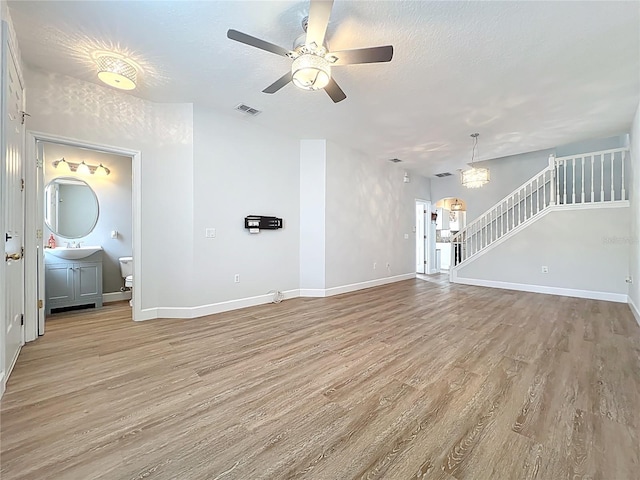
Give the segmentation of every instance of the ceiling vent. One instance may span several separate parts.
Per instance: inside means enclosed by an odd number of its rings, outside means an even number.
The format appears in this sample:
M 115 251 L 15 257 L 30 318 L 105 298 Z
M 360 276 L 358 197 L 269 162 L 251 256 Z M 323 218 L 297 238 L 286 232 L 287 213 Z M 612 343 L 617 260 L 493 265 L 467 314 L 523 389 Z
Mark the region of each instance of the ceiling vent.
M 388 161 L 395 163 L 399 163 L 403 161 L 402 160 L 397 158 L 393 158 Z
M 261 111 L 244 104 L 240 104 L 235 107 L 236 111 L 237 110 L 252 116 L 255 116 L 261 113 Z
M 448 172 L 444 172 L 444 173 L 435 174 L 435 176 L 440 178 L 445 177 L 452 176 L 452 173 Z

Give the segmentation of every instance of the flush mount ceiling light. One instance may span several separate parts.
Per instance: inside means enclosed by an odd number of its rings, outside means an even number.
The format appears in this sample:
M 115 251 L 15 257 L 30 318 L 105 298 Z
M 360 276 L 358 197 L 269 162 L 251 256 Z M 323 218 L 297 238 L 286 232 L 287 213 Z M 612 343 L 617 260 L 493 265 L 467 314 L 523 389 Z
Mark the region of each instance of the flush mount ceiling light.
M 124 90 L 132 90 L 136 88 L 137 75 L 137 71 L 133 64 L 127 60 L 114 55 L 105 55 L 107 54 L 96 57 L 98 68 L 98 77 L 103 83 L 116 88 Z
M 473 164 L 475 158 L 475 154 L 477 146 L 479 133 L 475 133 L 470 135 L 474 140 L 471 162 L 471 168 L 463 171 L 461 171 L 461 181 L 462 185 L 468 188 L 480 188 L 489 182 L 490 178 L 489 168 L 475 168 Z

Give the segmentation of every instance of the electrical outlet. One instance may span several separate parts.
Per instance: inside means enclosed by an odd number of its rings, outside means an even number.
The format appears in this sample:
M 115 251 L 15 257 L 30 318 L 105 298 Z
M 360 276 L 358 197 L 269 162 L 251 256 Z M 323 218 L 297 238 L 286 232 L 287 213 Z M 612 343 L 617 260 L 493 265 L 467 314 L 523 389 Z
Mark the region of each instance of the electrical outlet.
M 239 283 L 240 281 L 240 276 L 239 274 L 235 274 L 234 277 L 234 281 L 235 283 Z
M 386 264 L 386 268 L 389 269 L 390 269 L 390 264 L 388 261 Z
M 205 237 L 208 238 L 215 238 L 216 236 L 216 229 L 214 228 L 206 228 L 205 231 Z
M 542 266 L 541 269 L 541 273 L 545 274 L 549 273 L 549 269 L 548 266 Z
M 406 240 L 409 239 L 409 234 L 405 233 L 404 235 L 404 239 Z
M 374 270 L 377 269 L 377 262 L 374 262 L 373 264 L 373 268 Z

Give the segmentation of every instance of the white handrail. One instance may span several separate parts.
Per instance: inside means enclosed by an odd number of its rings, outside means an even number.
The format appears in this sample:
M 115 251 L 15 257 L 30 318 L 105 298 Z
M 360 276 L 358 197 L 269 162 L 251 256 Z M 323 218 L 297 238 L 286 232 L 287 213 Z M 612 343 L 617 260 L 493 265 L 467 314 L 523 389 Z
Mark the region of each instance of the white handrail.
M 591 152 L 587 152 L 579 154 L 570 155 L 561 157 L 556 157 L 556 161 L 558 161 L 575 158 L 579 158 L 584 156 L 588 156 L 604 154 L 613 153 L 623 152 L 627 152 L 629 149 L 625 147 L 610 149 Z

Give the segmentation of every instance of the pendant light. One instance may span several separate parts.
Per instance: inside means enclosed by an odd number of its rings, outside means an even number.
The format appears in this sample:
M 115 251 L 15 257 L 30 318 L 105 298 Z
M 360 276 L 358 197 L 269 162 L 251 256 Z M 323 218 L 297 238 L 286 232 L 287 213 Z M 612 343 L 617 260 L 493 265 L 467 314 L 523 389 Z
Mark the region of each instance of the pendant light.
M 480 188 L 489 182 L 490 178 L 489 169 L 481 167 L 476 169 L 473 164 L 478 141 L 479 133 L 474 133 L 470 135 L 474 140 L 471 162 L 471 168 L 466 170 L 461 171 L 461 181 L 462 185 L 468 188 Z

